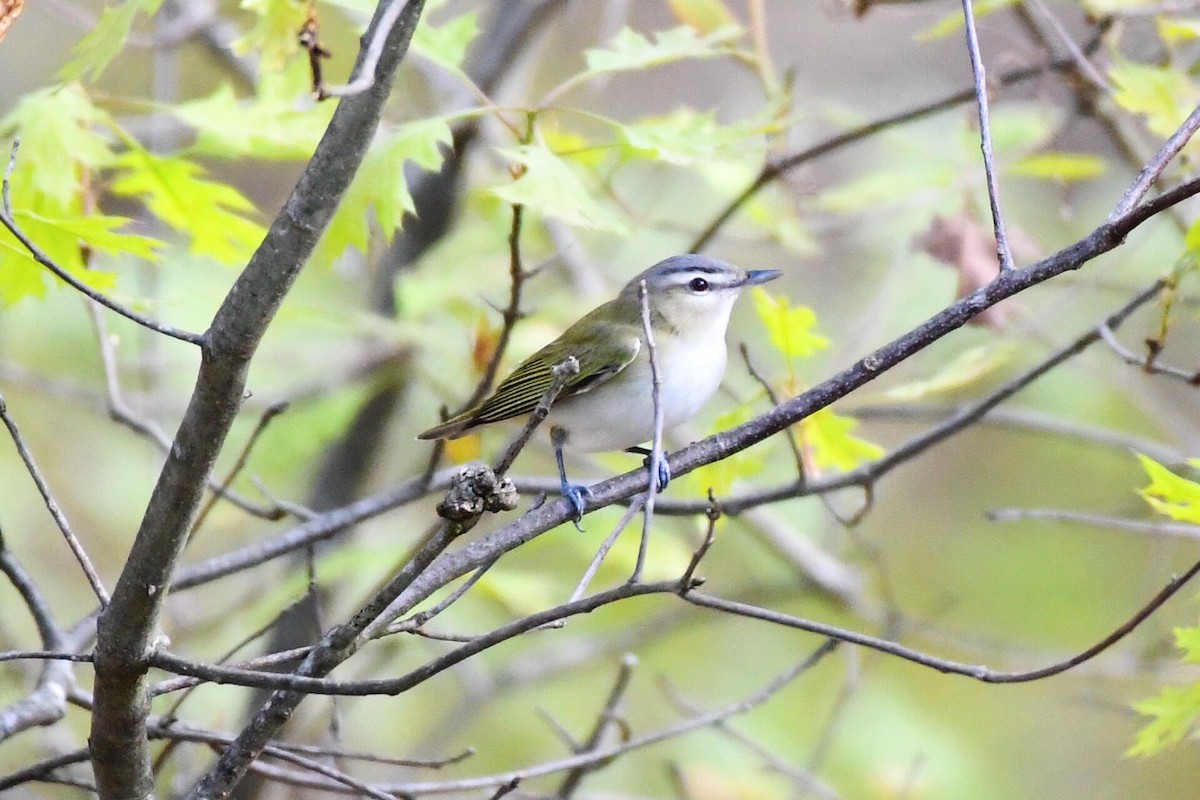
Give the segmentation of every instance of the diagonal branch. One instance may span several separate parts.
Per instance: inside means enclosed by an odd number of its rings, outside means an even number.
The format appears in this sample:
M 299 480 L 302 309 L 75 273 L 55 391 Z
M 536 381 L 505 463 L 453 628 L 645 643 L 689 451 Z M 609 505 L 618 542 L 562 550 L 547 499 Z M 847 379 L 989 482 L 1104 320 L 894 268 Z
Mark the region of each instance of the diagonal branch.
M 286 204 L 218 310 L 205 337 L 201 365 L 193 395 L 158 480 L 110 604 L 97 621 L 95 704 L 90 742 L 101 798 L 150 796 L 153 784 L 146 726 L 149 709 L 145 674 L 165 593 L 214 464 L 243 399 L 249 365 L 261 339 L 344 194 L 373 137 L 396 70 L 404 56 L 423 6 L 423 0 L 409 0 L 395 24 L 383 33 L 386 43 L 369 89 L 342 100 Z M 379 4 L 364 41 L 374 41 L 390 3 Z M 355 73 L 361 72 L 366 53 L 360 51 Z

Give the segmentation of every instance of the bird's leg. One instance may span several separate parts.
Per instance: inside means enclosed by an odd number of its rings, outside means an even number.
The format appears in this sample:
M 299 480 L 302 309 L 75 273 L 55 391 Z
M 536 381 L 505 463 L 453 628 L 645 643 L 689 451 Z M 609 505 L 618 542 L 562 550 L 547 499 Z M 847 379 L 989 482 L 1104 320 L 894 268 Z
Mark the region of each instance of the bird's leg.
M 591 493 L 587 486 L 569 483 L 566 474 L 563 450 L 563 446 L 567 439 L 567 431 L 555 425 L 550 431 L 551 440 L 554 450 L 560 476 L 562 495 L 570 501 L 575 511 L 574 523 L 576 528 L 581 531 L 583 530 L 580 524 L 586 506 L 585 495 Z
M 671 473 L 669 464 L 667 460 L 667 454 L 664 450 L 659 460 L 657 466 L 657 491 L 660 493 L 665 490 L 671 479 Z M 652 453 L 650 449 L 639 446 L 626 448 L 625 452 L 644 456 L 643 466 L 650 470 L 650 460 Z

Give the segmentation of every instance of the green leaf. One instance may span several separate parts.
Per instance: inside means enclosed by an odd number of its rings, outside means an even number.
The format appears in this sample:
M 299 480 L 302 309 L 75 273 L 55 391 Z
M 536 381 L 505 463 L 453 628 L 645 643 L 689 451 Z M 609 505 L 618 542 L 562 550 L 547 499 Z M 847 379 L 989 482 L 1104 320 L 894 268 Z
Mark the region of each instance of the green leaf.
M 812 454 L 814 464 L 819 467 L 836 469 L 844 471 L 853 469 L 862 463 L 877 459 L 886 452 L 883 448 L 873 443 L 853 436 L 852 431 L 859 425 L 856 419 L 838 415 L 828 408 L 822 408 L 799 423 L 804 440 Z
M 59 78 L 66 83 L 86 77 L 93 81 L 97 80 L 111 62 L 125 47 L 136 17 L 140 12 L 150 16 L 157 12 L 162 0 L 127 0 L 117 6 L 107 6 L 102 10 L 100 18 L 96 24 L 74 47 L 74 56 L 59 72 Z
M 4 231 L 0 236 L 0 306 L 10 306 L 25 298 L 41 298 L 45 296 L 47 287 L 46 277 L 49 273 L 33 259 L 26 249 Z
M 717 497 L 728 495 L 737 481 L 750 478 L 762 472 L 765 468 L 762 451 L 755 449 L 739 451 L 728 457 L 701 467 L 686 475 L 683 479 L 686 494 L 704 496 L 710 487 Z M 718 433 L 745 423 L 755 416 L 751 404 L 746 404 L 718 417 L 715 421 L 711 433 Z
M 258 15 L 255 24 L 241 37 L 233 43 L 233 49 L 240 54 L 256 52 L 260 55 L 260 69 L 265 72 L 273 72 L 282 69 L 287 59 L 299 50 L 298 34 L 306 20 L 307 4 L 289 0 L 242 0 L 241 7 Z
M 1192 19 L 1184 19 L 1170 18 L 1156 15 L 1155 20 L 1159 35 L 1166 43 L 1175 45 L 1187 43 L 1200 38 L 1200 21 Z
M 955 34 L 964 28 L 965 21 L 962 12 L 958 11 L 948 14 L 936 23 L 918 34 L 918 40 L 927 41 L 945 37 Z M 1023 0 L 975 0 L 973 6 L 976 20 L 1005 7 L 1015 4 Z
M 304 110 L 297 110 L 292 103 L 259 97 L 249 101 L 239 100 L 229 84 L 223 84 L 208 97 L 183 103 L 171 108 L 171 112 L 198 131 L 195 151 L 225 158 L 252 157 L 271 160 L 305 159 L 310 157 L 326 127 L 335 106 L 330 103 L 316 104 Z
M 1127 755 L 1147 757 L 1154 755 L 1181 741 L 1193 730 L 1200 715 L 1200 682 L 1188 687 L 1166 687 L 1155 697 L 1144 700 L 1134 705 L 1136 712 L 1153 719 L 1138 732 L 1133 746 L 1127 751 Z
M 1188 627 L 1186 628 L 1175 628 L 1174 633 L 1176 646 L 1184 651 L 1183 662 L 1188 663 L 1200 663 L 1200 627 Z
M 687 25 L 654 34 L 654 41 L 628 28 L 624 28 L 610 41 L 607 49 L 593 49 L 586 52 L 587 71 L 592 74 L 623 71 L 640 70 L 685 59 L 719 57 L 733 52 L 730 44 L 742 36 L 743 31 L 738 25 L 724 27 L 703 36 L 697 36 L 696 31 Z
M 249 218 L 254 212 L 254 205 L 232 186 L 207 178 L 200 166 L 180 156 L 154 154 L 136 145 L 118 159 L 118 170 L 111 189 L 118 195 L 140 198 L 152 212 L 167 224 L 191 238 L 190 252 L 208 256 L 223 264 L 234 265 L 245 261 L 264 236 L 266 228 Z
M 767 329 L 772 345 L 789 359 L 807 357 L 829 346 L 829 340 L 815 331 L 817 320 L 815 312 L 807 306 L 792 307 L 788 298 L 782 295 L 774 296 L 761 287 L 753 287 L 752 294 L 757 315 Z
M 497 148 L 500 154 L 523 167 L 523 172 L 517 179 L 489 190 L 492 194 L 512 204 L 520 204 L 572 225 L 621 233 L 626 230 L 625 224 L 612 208 L 594 199 L 591 192 L 566 161 L 540 144 L 528 144 L 509 148 Z
M 769 190 L 760 192 L 743 206 L 742 219 L 765 231 L 769 237 L 793 254 L 811 256 L 820 253 L 820 248 L 818 242 L 801 220 L 792 204 L 777 190 Z
M 737 19 L 728 9 L 721 0 L 668 0 L 668 4 L 676 19 L 703 34 L 712 32 L 728 27 L 737 25 Z
M 405 179 L 405 164 L 410 161 L 426 171 L 439 169 L 444 158 L 443 149 L 452 145 L 452 134 L 445 118 L 431 118 L 402 125 L 375 144 L 365 158 L 322 238 L 313 257 L 315 263 L 326 265 L 340 257 L 348 247 L 354 247 L 365 253 L 370 240 L 372 216 L 389 241 L 396 230 L 400 229 L 404 214 L 415 212 L 415 207 Z
M 959 390 L 979 381 L 991 373 L 1010 364 L 1017 355 L 1017 346 L 1011 343 L 1002 343 L 998 345 L 976 347 L 965 350 L 943 367 L 933 376 L 927 379 L 915 381 L 891 388 L 885 393 L 887 397 L 907 401 L 912 401 Z
M 748 157 L 761 158 L 765 150 L 765 141 L 758 137 L 767 130 L 768 125 L 752 122 L 730 125 L 718 125 L 713 111 L 699 112 L 689 107 L 682 107 L 664 116 L 643 118 L 633 123 L 618 126 L 621 137 L 627 148 L 639 156 L 683 166 L 689 166 L 699 161 L 708 161 L 719 158 L 743 159 Z
M 1141 465 L 1151 480 L 1150 484 L 1141 490 L 1140 494 L 1157 512 L 1176 520 L 1200 524 L 1200 484 L 1178 475 L 1149 457 L 1139 453 L 1137 456 Z M 1200 462 L 1194 460 L 1190 462 L 1193 466 L 1200 466 Z
M 468 48 L 479 33 L 477 12 L 472 11 L 451 19 L 440 25 L 434 26 L 427 21 L 428 13 L 424 14 L 421 21 L 415 31 L 411 43 L 411 48 L 423 56 L 456 72 L 461 70 Z
M 1096 155 L 1055 152 L 1046 152 L 1023 157 L 1006 169 L 1009 174 L 1018 176 L 1049 179 L 1066 182 L 1084 180 L 1096 177 L 1105 172 L 1106 164 L 1102 158 Z
M 1145 116 L 1147 126 L 1152 132 L 1165 137 L 1171 135 L 1195 107 L 1200 92 L 1186 73 L 1179 69 L 1146 65 L 1116 56 L 1109 75 L 1116 88 L 1113 98 L 1124 110 Z
M 160 257 L 159 251 L 165 244 L 154 238 L 135 234 L 121 233 L 116 230 L 128 224 L 132 221 L 122 217 L 94 213 L 74 218 L 49 218 L 30 212 L 17 211 L 14 217 L 23 230 L 27 230 L 31 223 L 37 223 L 44 229 L 48 229 L 63 237 L 73 240 L 75 248 L 81 243 L 93 251 L 116 255 L 127 255 L 156 262 Z
M 96 107 L 82 89 L 74 85 L 36 91 L 24 97 L 12 112 L 0 122 L 0 129 L 4 136 L 20 135 L 21 145 L 11 183 L 14 207 L 56 214 L 77 210 L 83 182 L 96 170 L 109 164 L 115 159 L 108 140 L 99 130 L 114 125 L 107 114 Z
M 96 252 L 134 256 L 155 261 L 161 243 L 147 237 L 118 233 L 115 229 L 127 224 L 129 220 L 97 214 L 75 217 L 53 219 L 25 210 L 16 210 L 13 217 L 20 228 L 50 259 L 84 283 L 98 290 L 107 291 L 116 285 L 116 275 L 95 269 L 84 260 L 84 247 Z M 65 285 L 37 261 L 7 230 L 0 234 L 0 305 L 8 306 L 28 297 L 40 299 L 45 296 L 48 287 Z

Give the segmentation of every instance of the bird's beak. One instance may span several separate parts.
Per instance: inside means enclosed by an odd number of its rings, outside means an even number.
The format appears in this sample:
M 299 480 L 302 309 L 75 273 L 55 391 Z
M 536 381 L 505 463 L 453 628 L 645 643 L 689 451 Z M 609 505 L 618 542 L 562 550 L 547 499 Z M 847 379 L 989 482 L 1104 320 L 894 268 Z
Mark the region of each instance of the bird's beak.
M 783 273 L 779 270 L 770 269 L 768 270 L 752 270 L 748 271 L 745 278 L 742 282 L 742 286 L 762 284 L 773 280 Z

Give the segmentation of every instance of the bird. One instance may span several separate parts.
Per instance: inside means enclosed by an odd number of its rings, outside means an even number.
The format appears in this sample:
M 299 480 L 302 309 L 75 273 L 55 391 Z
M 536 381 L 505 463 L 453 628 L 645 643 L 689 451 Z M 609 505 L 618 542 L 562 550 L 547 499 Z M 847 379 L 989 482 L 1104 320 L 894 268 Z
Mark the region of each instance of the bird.
M 720 260 L 696 254 L 682 254 L 661 260 L 626 283 L 617 296 L 587 313 L 555 339 L 525 359 L 489 395 L 474 406 L 419 434 L 418 440 L 455 439 L 480 426 L 528 417 L 554 382 L 553 368 L 573 355 L 580 370 L 566 380 L 546 417 L 558 467 L 562 495 L 571 502 L 577 527 L 585 510 L 588 487 L 568 482 L 563 448 L 585 452 L 625 451 L 647 456 L 647 467 L 657 472 L 659 490 L 665 488 L 671 476 L 665 458 L 655 465 L 649 465 L 650 451 L 641 445 L 654 437 L 653 375 L 642 316 L 641 286 L 644 282 L 650 325 L 660 377 L 660 398 L 664 432 L 692 418 L 720 386 L 727 363 L 726 331 L 733 305 L 744 288 L 769 282 L 783 274 L 778 270 L 744 270 Z

